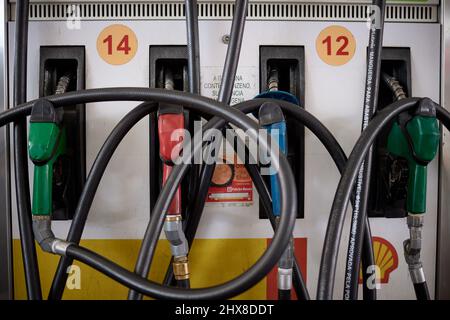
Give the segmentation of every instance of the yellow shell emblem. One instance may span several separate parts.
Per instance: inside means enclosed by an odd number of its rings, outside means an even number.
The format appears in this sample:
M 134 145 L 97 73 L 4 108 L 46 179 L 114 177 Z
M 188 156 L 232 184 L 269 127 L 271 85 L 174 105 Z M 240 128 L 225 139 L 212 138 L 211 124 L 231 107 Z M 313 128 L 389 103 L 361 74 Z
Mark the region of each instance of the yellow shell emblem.
M 398 255 L 396 250 L 394 246 L 390 242 L 383 238 L 379 237 L 372 237 L 374 254 L 375 262 L 379 268 L 380 272 L 380 283 L 388 283 L 390 274 L 398 267 Z M 362 283 L 362 271 L 361 269 L 359 278 L 359 282 Z

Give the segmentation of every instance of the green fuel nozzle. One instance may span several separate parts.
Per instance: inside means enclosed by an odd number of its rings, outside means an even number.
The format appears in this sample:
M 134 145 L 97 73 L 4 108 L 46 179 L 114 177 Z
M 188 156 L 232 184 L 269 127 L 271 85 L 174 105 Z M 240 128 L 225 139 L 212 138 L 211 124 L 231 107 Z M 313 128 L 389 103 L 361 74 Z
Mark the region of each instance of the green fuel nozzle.
M 29 156 L 35 166 L 34 172 L 32 211 L 32 215 L 50 216 L 52 212 L 53 172 L 53 166 L 59 155 L 63 153 L 65 149 L 65 131 L 60 126 L 61 120 L 61 116 L 50 101 L 44 99 L 40 99 L 34 104 L 31 115 L 28 146 Z
M 405 158 L 408 162 L 409 174 L 408 178 L 407 209 L 410 214 L 423 214 L 426 210 L 427 170 L 427 166 L 435 157 L 438 150 L 440 138 L 440 131 L 436 116 L 435 104 L 432 100 L 425 98 L 419 102 L 419 105 L 414 114 L 406 113 L 401 114 L 393 125 L 388 137 L 387 147 L 390 153 L 399 157 Z

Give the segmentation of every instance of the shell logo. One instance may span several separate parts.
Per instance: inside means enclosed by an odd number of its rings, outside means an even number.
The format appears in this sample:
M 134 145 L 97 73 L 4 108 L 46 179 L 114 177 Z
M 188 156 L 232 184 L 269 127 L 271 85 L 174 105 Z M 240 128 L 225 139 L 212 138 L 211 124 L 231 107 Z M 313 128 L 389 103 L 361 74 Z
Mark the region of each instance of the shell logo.
M 389 277 L 392 272 L 398 268 L 398 255 L 396 250 L 394 246 L 390 242 L 383 238 L 379 237 L 372 237 L 374 254 L 376 264 L 379 268 L 380 274 L 380 283 L 385 284 L 389 282 Z M 362 283 L 362 271 L 361 269 L 359 279 L 359 283 Z

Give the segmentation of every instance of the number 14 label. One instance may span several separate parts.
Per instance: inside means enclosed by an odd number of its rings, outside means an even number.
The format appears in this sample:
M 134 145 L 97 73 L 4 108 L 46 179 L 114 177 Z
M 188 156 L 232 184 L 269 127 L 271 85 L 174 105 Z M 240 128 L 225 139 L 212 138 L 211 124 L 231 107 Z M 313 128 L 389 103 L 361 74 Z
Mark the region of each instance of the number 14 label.
M 347 28 L 340 26 L 331 26 L 322 30 L 316 40 L 316 49 L 319 56 L 325 63 L 334 66 L 340 66 L 346 64 L 353 58 L 356 48 L 356 42 L 354 36 Z
M 100 57 L 106 62 L 112 65 L 121 65 L 127 63 L 135 56 L 138 47 L 138 43 L 136 35 L 129 27 L 119 24 L 115 24 L 109 26 L 102 30 L 97 39 L 97 50 Z

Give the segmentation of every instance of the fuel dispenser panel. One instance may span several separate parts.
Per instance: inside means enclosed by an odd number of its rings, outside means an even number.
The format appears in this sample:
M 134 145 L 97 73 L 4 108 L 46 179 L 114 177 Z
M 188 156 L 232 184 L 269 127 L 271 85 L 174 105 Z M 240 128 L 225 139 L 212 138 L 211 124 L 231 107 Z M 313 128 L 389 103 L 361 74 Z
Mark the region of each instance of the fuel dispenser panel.
M 266 57 L 265 69 L 280 62 L 281 75 L 300 71 L 294 85 L 287 87 L 300 101 L 300 105 L 317 118 L 333 133 L 348 156 L 360 134 L 368 39 L 368 29 L 364 21 L 315 21 L 250 19 L 246 24 L 236 79 L 247 85 L 235 87 L 233 99 L 251 100 L 263 90 L 266 74 L 260 63 L 262 55 Z M 186 43 L 184 20 L 151 20 L 81 19 L 79 28 L 68 28 L 66 21 L 30 20 L 28 58 L 28 100 L 43 95 L 36 83 L 40 83 L 40 51 L 42 47 L 81 46 L 85 51 L 85 88 L 112 87 L 159 87 L 158 72 L 168 62 L 178 70 L 177 90 L 185 90 L 185 84 L 180 73 L 185 63 L 184 47 Z M 157 144 L 149 144 L 149 132 L 154 124 L 146 118 L 138 123 L 118 148 L 110 162 L 97 192 L 83 236 L 83 243 L 114 259 L 131 270 L 151 212 L 150 185 L 149 177 L 156 171 L 149 167 L 149 159 Z M 239 206 L 226 204 L 206 206 L 198 231 L 191 259 L 196 262 L 192 269 L 192 287 L 208 286 L 226 281 L 248 268 L 261 255 L 273 234 L 267 219 L 260 219 L 259 201 L 257 195 L 252 201 Z M 298 213 L 304 213 L 303 219 L 298 220 L 294 230 L 296 244 L 304 257 L 308 289 L 313 293 L 316 289 L 323 239 L 333 198 L 340 176 L 330 156 L 310 131 L 304 129 L 304 140 L 291 141 L 305 149 L 294 157 L 300 184 L 304 183 L 304 190 L 299 185 L 299 201 L 304 197 Z M 398 70 L 409 70 L 404 84 L 409 94 L 413 83 L 414 96 L 426 96 L 438 102 L 440 97 L 440 27 L 438 23 L 398 23 L 388 22 L 385 27 L 384 44 L 386 48 L 407 48 L 410 67 Z M 408 268 L 402 257 L 402 241 L 409 236 L 403 219 L 376 218 L 371 220 L 376 262 L 389 267 L 381 268 L 380 299 L 413 299 L 414 293 L 406 276 Z M 214 97 L 214 79 L 220 78 L 227 48 L 223 40 L 229 32 L 232 21 L 200 19 L 201 95 Z M 86 103 L 86 166 L 89 171 L 102 144 L 117 123 L 137 103 L 127 102 Z M 436 248 L 436 232 L 438 205 L 438 166 L 435 160 L 428 169 L 427 215 L 424 230 L 424 251 L 422 257 L 429 287 L 435 288 Z M 107 27 L 114 24 L 126 25 L 136 35 L 137 47 L 134 57 L 124 64 L 110 64 L 98 54 L 98 36 Z M 354 36 L 355 50 L 354 56 L 341 66 L 328 65 L 319 55 L 317 45 L 320 32 L 333 24 L 344 27 Z M 83 290 L 66 290 L 64 298 L 126 298 L 127 289 L 113 281 L 102 277 L 94 284 L 82 285 Z M 159 280 L 163 278 L 170 254 L 166 242 L 160 241 L 155 259 L 161 259 L 162 263 L 154 263 L 150 277 Z M 301 56 L 282 57 L 286 62 L 271 59 L 266 50 L 273 47 L 297 50 Z M 341 298 L 345 260 L 345 253 L 339 257 L 336 281 L 335 298 Z M 239 297 L 266 299 L 268 284 L 262 282 Z M 66 221 L 55 221 L 52 226 L 56 235 L 64 239 L 70 224 Z M 14 55 L 14 22 L 9 22 L 10 58 Z M 83 281 L 90 281 L 99 274 L 82 265 Z M 347 218 L 340 252 L 346 252 L 350 222 Z M 24 298 L 25 294 L 24 283 L 17 279 L 16 296 Z M 168 48 L 167 57 L 155 57 L 155 48 Z M 42 266 L 53 268 L 56 260 L 39 259 Z M 207 264 L 206 260 L 215 262 L 207 272 L 198 266 Z M 23 272 L 18 261 L 14 266 L 18 278 Z M 221 256 L 215 250 L 220 247 L 227 251 L 227 257 Z M 14 239 L 18 238 L 17 219 L 14 223 Z M 49 279 L 43 279 L 44 291 L 50 287 Z M 383 67 L 396 69 L 396 64 L 387 62 Z M 9 59 L 10 79 L 12 79 L 13 60 Z M 14 255 L 20 256 L 16 239 Z M 405 81 L 402 74 L 396 74 L 401 82 Z M 13 217 L 17 216 L 13 201 Z M 294 128 L 303 132 L 303 128 Z

